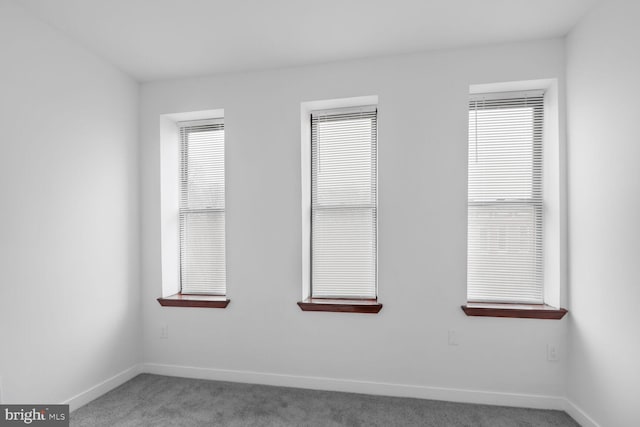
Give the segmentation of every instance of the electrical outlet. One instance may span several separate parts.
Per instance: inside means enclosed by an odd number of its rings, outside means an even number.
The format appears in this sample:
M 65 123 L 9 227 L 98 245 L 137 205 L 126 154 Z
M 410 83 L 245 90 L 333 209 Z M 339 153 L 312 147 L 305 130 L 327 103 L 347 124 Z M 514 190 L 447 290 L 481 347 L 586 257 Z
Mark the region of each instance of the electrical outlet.
M 168 329 L 168 325 L 165 324 L 161 326 L 160 333 L 160 339 L 167 339 L 169 338 Z
M 449 330 L 448 333 L 448 344 L 451 346 L 455 346 L 459 345 L 458 336 L 457 332 L 454 330 Z
M 547 344 L 547 360 L 550 361 L 557 361 L 559 360 L 558 349 L 556 345 L 551 344 Z

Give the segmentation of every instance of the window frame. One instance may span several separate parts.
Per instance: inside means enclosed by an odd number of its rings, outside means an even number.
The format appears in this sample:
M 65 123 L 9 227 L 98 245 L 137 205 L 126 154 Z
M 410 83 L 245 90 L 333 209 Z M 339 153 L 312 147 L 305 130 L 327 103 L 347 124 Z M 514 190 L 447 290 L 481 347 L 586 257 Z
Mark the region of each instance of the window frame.
M 211 122 L 220 121 L 224 124 L 224 109 L 216 109 L 182 113 L 164 114 L 160 116 L 160 172 L 161 184 L 161 260 L 162 296 L 156 299 L 162 307 L 226 308 L 231 301 L 226 294 L 218 295 L 201 293 L 195 294 L 182 294 L 179 226 L 181 188 L 183 181 L 181 170 L 182 152 L 182 142 L 180 124 L 184 122 Z
M 543 218 L 544 222 L 543 233 L 543 304 L 528 304 L 473 302 L 468 301 L 460 307 L 467 316 L 505 317 L 511 318 L 562 319 L 568 312 L 562 306 L 566 302 L 567 258 L 566 186 L 566 138 L 564 132 L 565 125 L 563 121 L 564 116 L 562 108 L 564 99 L 559 90 L 558 79 L 542 79 L 538 80 L 518 81 L 469 85 L 470 96 L 481 94 L 492 94 L 503 92 L 545 91 L 544 99 L 543 148 L 544 152 L 543 169 Z M 468 129 L 468 106 L 465 123 Z M 464 152 L 468 159 L 469 152 L 468 147 Z M 467 292 L 465 279 L 465 301 Z
M 377 269 L 377 245 L 378 233 L 376 220 L 375 237 L 376 241 L 375 270 L 375 298 L 312 298 L 312 268 L 311 264 L 312 252 L 312 229 L 311 225 L 312 217 L 312 163 L 312 144 L 311 117 L 312 113 L 337 113 L 355 109 L 370 108 L 376 108 L 376 122 L 379 123 L 378 106 L 378 96 L 365 96 L 367 97 L 348 98 L 332 100 L 305 102 L 301 103 L 301 133 L 302 147 L 301 151 L 302 169 L 302 195 L 303 251 L 302 255 L 303 273 L 302 300 L 297 303 L 302 311 L 315 311 L 361 313 L 377 313 L 382 309 L 382 305 L 379 301 Z M 379 208 L 377 201 L 377 188 L 375 210 L 377 215 Z M 377 187 L 377 154 L 376 156 L 376 183 Z M 376 154 L 377 152 L 377 132 L 376 134 Z

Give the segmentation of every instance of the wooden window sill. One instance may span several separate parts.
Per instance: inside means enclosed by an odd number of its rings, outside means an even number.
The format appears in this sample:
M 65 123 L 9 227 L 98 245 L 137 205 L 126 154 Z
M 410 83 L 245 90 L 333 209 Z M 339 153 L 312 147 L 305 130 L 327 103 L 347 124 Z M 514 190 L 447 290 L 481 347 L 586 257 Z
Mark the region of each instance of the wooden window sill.
M 501 317 L 512 318 L 552 319 L 557 320 L 562 319 L 568 311 L 563 308 L 556 308 L 541 304 L 519 304 L 497 303 L 468 303 L 461 307 L 467 316 Z
M 343 312 L 354 313 L 366 313 L 373 314 L 377 313 L 382 309 L 382 305 L 375 300 L 340 299 L 310 298 L 297 303 L 303 311 Z
M 187 307 L 210 308 L 226 308 L 230 301 L 225 296 L 203 295 L 190 295 L 178 293 L 167 297 L 156 298 L 162 307 Z

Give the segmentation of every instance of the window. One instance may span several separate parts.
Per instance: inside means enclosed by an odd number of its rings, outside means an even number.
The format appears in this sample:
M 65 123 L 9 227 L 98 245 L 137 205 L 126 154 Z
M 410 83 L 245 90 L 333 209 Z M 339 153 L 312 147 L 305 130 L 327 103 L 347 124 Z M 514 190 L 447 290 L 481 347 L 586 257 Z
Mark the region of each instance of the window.
M 180 206 L 179 213 L 180 235 L 180 281 L 182 294 L 199 294 L 226 295 L 225 242 L 225 194 L 224 159 L 224 125 L 221 120 L 180 123 L 181 148 L 180 179 Z
M 566 188 L 566 168 L 565 143 L 561 130 L 560 103 L 557 78 L 471 85 L 468 112 L 468 194 L 467 303 L 461 307 L 468 316 L 476 316 L 549 319 L 562 319 L 568 311 L 560 306 L 566 299 L 566 213 L 563 206 Z
M 171 305 L 209 307 L 224 307 L 229 302 L 224 298 L 226 292 L 225 239 L 225 179 L 224 156 L 224 119 L 209 119 L 206 120 L 182 121 L 175 124 L 179 130 L 178 171 L 178 221 L 179 293 L 170 297 L 159 299 L 162 305 Z
M 543 162 L 543 93 L 528 93 L 514 95 L 487 94 L 472 96 L 469 105 L 468 233 L 468 264 L 467 299 L 471 302 L 489 302 L 533 304 L 543 304 Z
M 377 295 L 377 111 L 375 106 L 315 111 L 311 113 L 311 162 L 310 259 L 310 299 L 319 305 L 307 309 L 314 310 L 327 309 L 330 303 L 336 305 L 342 304 L 342 308 L 321 311 L 355 311 L 378 312 L 382 305 L 376 303 Z

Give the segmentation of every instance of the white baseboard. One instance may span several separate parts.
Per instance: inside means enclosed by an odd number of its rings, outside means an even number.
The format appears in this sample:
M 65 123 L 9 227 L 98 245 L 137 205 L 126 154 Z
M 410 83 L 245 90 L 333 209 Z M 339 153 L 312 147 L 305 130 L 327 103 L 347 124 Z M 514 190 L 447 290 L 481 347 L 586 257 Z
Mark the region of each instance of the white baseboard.
M 141 365 L 135 365 L 127 369 L 78 394 L 61 403 L 70 405 L 70 411 L 73 411 L 128 381 L 141 373 Z
M 347 392 L 402 397 L 407 397 L 455 402 L 547 409 L 564 410 L 566 405 L 564 397 L 512 393 L 458 389 L 411 385 L 316 377 L 288 375 L 247 371 L 226 370 L 151 363 L 146 363 L 141 365 L 141 372 L 161 375 L 201 379 L 270 385 L 322 390 Z
M 600 427 L 600 425 L 596 422 L 579 407 L 574 403 L 568 399 L 565 399 L 565 405 L 563 409 L 568 414 L 577 422 L 583 427 Z

